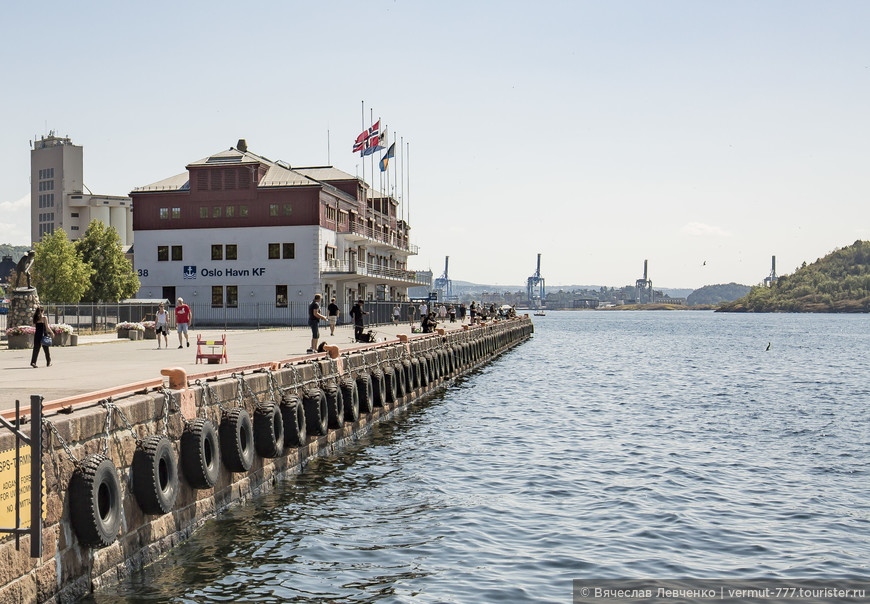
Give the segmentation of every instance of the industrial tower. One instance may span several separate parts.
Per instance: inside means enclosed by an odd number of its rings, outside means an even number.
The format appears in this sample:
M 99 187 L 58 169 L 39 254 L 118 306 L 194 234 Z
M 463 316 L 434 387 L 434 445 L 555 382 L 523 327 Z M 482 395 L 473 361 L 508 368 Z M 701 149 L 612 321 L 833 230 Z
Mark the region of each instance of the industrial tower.
M 644 260 L 644 267 L 643 278 L 636 280 L 636 299 L 638 304 L 648 304 L 653 302 L 653 290 L 652 281 L 648 277 L 648 260 Z
M 445 267 L 444 272 L 441 277 L 437 278 L 434 283 L 434 287 L 439 293 L 439 299 L 446 301 L 453 301 L 454 299 L 452 288 L 452 282 L 449 278 L 448 274 L 449 256 L 445 256 Z
M 769 286 L 773 285 L 777 280 L 778 278 L 776 274 L 775 267 L 775 255 L 773 255 L 771 262 L 771 271 L 769 276 L 764 279 L 764 285 Z
M 537 268 L 535 273 L 527 279 L 527 292 L 528 304 L 530 308 L 535 308 L 544 304 L 546 298 L 545 289 L 545 281 L 541 274 L 540 268 L 541 260 L 541 254 L 537 253 Z

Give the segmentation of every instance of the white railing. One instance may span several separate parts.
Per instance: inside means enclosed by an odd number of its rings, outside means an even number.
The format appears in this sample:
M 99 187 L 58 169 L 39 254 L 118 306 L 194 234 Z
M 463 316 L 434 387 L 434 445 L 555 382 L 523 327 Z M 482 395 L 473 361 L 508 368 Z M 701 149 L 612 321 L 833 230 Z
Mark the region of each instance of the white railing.
M 324 273 L 348 273 L 366 276 L 393 279 L 411 282 L 422 285 L 428 285 L 427 281 L 413 271 L 386 267 L 372 263 L 368 263 L 356 261 L 351 262 L 344 260 L 333 259 L 325 262 L 325 266 L 322 271 Z

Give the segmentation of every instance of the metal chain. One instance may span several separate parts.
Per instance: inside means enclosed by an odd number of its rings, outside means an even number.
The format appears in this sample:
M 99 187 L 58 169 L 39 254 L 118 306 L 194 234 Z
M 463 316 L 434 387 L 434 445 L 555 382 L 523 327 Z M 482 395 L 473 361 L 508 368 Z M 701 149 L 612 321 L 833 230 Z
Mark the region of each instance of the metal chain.
M 123 421 L 126 427 L 130 432 L 136 443 L 137 447 L 141 445 L 142 441 L 138 436 L 129 421 L 126 415 L 120 407 L 113 403 L 113 399 L 110 397 L 104 401 L 106 402 L 101 401 L 101 404 L 106 408 L 108 413 L 116 411 Z
M 111 419 L 111 410 L 101 401 L 100 403 L 106 408 L 107 414 L 106 413 L 105 431 L 106 435 L 104 443 L 103 454 L 108 457 L 108 446 L 109 434 Z
M 48 427 L 51 433 L 53 433 L 60 443 L 62 447 L 74 465 L 74 466 L 78 467 L 81 462 L 72 452 L 70 448 L 61 435 L 54 424 L 47 419 L 43 417 L 42 424 Z

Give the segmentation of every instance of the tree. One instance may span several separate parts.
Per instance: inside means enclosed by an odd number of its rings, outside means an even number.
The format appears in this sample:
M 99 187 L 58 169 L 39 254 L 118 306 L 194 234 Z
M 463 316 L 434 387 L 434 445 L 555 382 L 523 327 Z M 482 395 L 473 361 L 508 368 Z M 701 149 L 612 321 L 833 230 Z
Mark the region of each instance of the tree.
M 119 237 L 114 228 L 108 227 L 101 221 L 93 219 L 82 237 L 75 245 L 84 260 L 93 268 L 94 272 L 89 281 L 84 299 L 91 302 L 115 302 L 132 296 L 138 291 L 140 284 L 138 278 L 133 272 L 132 264 L 124 255 Z
M 73 243 L 69 241 L 64 229 L 58 229 L 51 234 L 47 234 L 34 248 L 36 255 L 31 272 L 33 285 L 38 289 L 41 299 L 46 301 L 76 303 L 82 299 L 94 270 L 85 262 Z

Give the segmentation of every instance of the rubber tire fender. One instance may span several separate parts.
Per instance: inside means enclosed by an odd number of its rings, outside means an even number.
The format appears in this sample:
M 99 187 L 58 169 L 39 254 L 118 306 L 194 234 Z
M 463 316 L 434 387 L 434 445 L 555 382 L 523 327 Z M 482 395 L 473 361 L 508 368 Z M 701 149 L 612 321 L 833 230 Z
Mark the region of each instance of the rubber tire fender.
M 333 385 L 331 385 L 323 389 L 326 399 L 328 414 L 328 427 L 334 429 L 339 429 L 343 427 L 344 421 L 344 407 L 341 389 Z
M 285 394 L 282 398 L 280 408 L 284 427 L 285 449 L 286 454 L 288 447 L 297 447 L 305 445 L 307 440 L 307 433 L 304 407 L 298 396 L 294 394 Z
M 411 366 L 411 374 L 409 382 L 414 390 L 418 389 L 422 386 L 421 373 L 420 361 L 415 357 L 410 360 Z
M 155 435 L 144 439 L 134 452 L 132 463 L 132 474 L 133 480 L 132 489 L 137 502 L 144 513 L 158 515 L 169 513 L 173 508 L 178 492 L 178 469 L 176 457 L 171 441 L 164 435 Z
M 183 434 L 180 441 L 181 463 L 182 471 L 189 485 L 195 489 L 205 489 L 213 487 L 219 478 L 220 470 L 220 450 L 217 432 L 212 422 L 205 418 L 197 418 L 191 422 Z
M 373 409 L 374 394 L 373 391 L 373 382 L 370 373 L 361 373 L 356 380 L 360 409 L 360 413 L 372 413 Z
M 373 392 L 373 407 L 383 407 L 386 401 L 386 385 L 383 371 L 377 369 L 372 372 Z
M 405 368 L 401 362 L 397 362 L 394 366 L 393 369 L 395 377 L 396 393 L 397 400 L 404 398 L 407 392 Z
M 121 523 L 121 488 L 117 471 L 113 462 L 103 454 L 94 454 L 84 459 L 74 471 L 69 486 L 70 521 L 78 539 L 83 546 L 98 548 L 110 545 L 116 540 Z
M 311 435 L 319 436 L 326 435 L 328 431 L 328 412 L 325 394 L 318 388 L 313 388 L 306 391 L 303 397 L 303 401 L 307 433 Z
M 420 383 L 421 387 L 427 387 L 430 381 L 429 376 L 429 365 L 428 361 L 422 354 L 419 361 L 420 374 L 419 372 L 420 379 Z
M 225 414 L 219 426 L 219 434 L 221 457 L 224 464 L 230 471 L 239 473 L 248 471 L 252 467 L 254 456 L 253 428 L 250 416 L 246 409 L 239 407 L 232 409 Z
M 284 450 L 284 424 L 279 405 L 272 401 L 258 404 L 254 412 L 253 420 L 255 449 L 260 456 L 267 459 L 276 458 L 282 455 Z
M 410 360 L 406 359 L 401 361 L 402 369 L 405 375 L 405 388 L 406 394 L 410 393 L 414 389 L 413 380 L 413 366 Z
M 384 376 L 386 399 L 387 402 L 395 402 L 397 399 L 397 378 L 393 367 L 391 366 L 384 369 Z
M 360 399 L 357 384 L 353 379 L 346 379 L 341 382 L 341 391 L 344 402 L 344 416 L 346 421 L 355 422 L 359 420 L 360 410 Z

